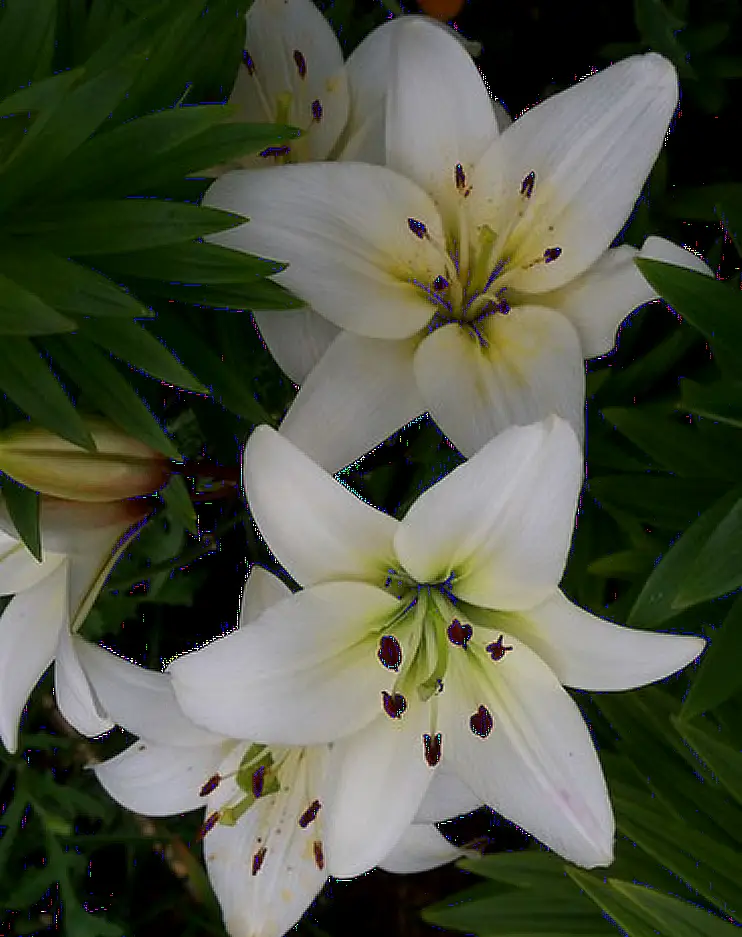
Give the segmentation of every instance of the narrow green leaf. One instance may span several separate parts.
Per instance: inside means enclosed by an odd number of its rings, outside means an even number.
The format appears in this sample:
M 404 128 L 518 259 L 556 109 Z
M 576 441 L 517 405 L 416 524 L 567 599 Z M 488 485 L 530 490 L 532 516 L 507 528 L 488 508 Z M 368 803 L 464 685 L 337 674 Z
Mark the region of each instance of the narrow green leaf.
M 36 422 L 73 443 L 94 452 L 95 445 L 87 427 L 55 376 L 29 339 L 12 337 L 0 342 L 0 389 L 15 403 Z
M 157 421 L 108 356 L 81 335 L 61 336 L 47 340 L 47 346 L 52 356 L 95 403 L 102 413 L 127 432 L 172 459 L 179 460 L 180 456 L 169 437 L 165 434 Z
M 643 886 L 631 884 L 627 882 L 609 879 L 611 886 L 620 894 L 631 902 L 653 926 L 661 928 L 660 932 L 668 937 L 733 937 L 732 930 L 733 925 L 716 917 L 707 911 Z
M 729 485 L 720 480 L 705 478 L 681 478 L 676 475 L 651 473 L 628 473 L 619 475 L 607 475 L 590 478 L 588 484 L 589 493 L 600 504 L 607 503 L 629 513 L 644 523 L 676 531 L 685 527 L 728 490 Z
M 57 0 L 35 0 L 32 4 L 24 0 L 5 0 L 0 27 L 0 60 L 3 64 L 0 70 L 0 97 L 47 75 L 51 69 L 57 14 Z
M 720 219 L 725 229 L 733 240 L 737 253 L 742 257 L 742 197 L 735 198 L 727 196 L 721 204 L 715 207 L 716 214 Z
M 567 867 L 568 874 L 593 902 L 615 921 L 618 926 L 630 937 L 657 937 L 657 931 L 651 926 L 643 915 L 623 896 L 595 876 L 583 870 L 572 867 Z M 661 932 L 661 937 L 673 937 L 671 933 Z
M 682 610 L 698 603 L 730 593 L 742 585 L 742 498 L 730 510 L 697 553 L 694 563 L 683 580 L 673 602 L 673 607 Z
M 162 490 L 161 494 L 170 513 L 191 533 L 195 535 L 198 531 L 198 525 L 197 516 L 189 494 L 187 485 L 181 475 L 172 475 L 166 487 Z
M 74 330 L 75 324 L 73 320 L 66 318 L 45 302 L 35 293 L 28 290 L 4 274 L 0 273 L 0 335 L 32 335 L 51 334 Z
M 717 779 L 739 804 L 742 804 L 742 752 L 713 737 L 710 729 L 673 717 L 672 722 L 678 731 L 709 767 Z
M 680 407 L 690 412 L 715 420 L 719 420 L 737 427 L 742 427 L 742 381 L 718 381 L 711 384 L 700 384 L 687 378 L 680 382 L 681 394 Z
M 49 207 L 26 213 L 18 220 L 8 219 L 7 232 L 22 243 L 24 239 L 32 239 L 35 245 L 69 256 L 108 254 L 184 242 L 242 224 L 245 218 L 221 210 L 147 198 L 114 201 L 82 202 Z
M 682 188 L 672 193 L 672 198 L 663 205 L 663 210 L 672 217 L 687 220 L 718 222 L 716 211 L 716 205 L 725 206 L 733 200 L 742 199 L 742 183 L 722 183 L 719 184 Z
M 38 493 L 24 486 L 7 476 L 2 476 L 2 492 L 4 501 L 11 519 L 23 542 L 35 558 L 40 562 L 42 561 L 40 523 L 40 503 Z
M 270 280 L 263 279 L 248 283 L 225 283 L 212 286 L 167 284 L 153 281 L 143 285 L 132 278 L 132 284 L 137 288 L 148 289 L 154 294 L 188 304 L 208 306 L 213 308 L 240 311 L 255 309 L 262 310 L 278 310 L 304 307 L 306 303 L 282 286 Z
M 689 693 L 684 702 L 680 716 L 687 721 L 727 700 L 742 690 L 742 669 L 739 664 L 742 659 L 742 596 L 735 601 L 722 625 L 710 635 L 710 642 L 702 660 L 700 668 L 694 679 Z
M 78 68 L 35 81 L 30 86 L 19 90 L 0 100 L 0 118 L 12 114 L 22 114 L 28 112 L 36 113 L 57 107 L 67 93 L 83 76 L 83 70 Z

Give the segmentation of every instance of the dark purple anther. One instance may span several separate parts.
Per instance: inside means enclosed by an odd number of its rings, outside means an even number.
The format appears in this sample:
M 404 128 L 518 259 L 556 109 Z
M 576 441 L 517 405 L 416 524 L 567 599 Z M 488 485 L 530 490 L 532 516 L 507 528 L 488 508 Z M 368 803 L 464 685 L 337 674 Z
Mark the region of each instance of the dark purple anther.
M 433 281 L 433 287 L 434 291 L 439 292 L 443 291 L 449 287 L 449 282 L 446 278 L 439 274 Z
M 289 145 L 283 145 L 279 146 L 275 146 L 269 147 L 259 153 L 260 157 L 267 158 L 272 156 L 276 157 L 286 155 L 290 153 L 291 149 Z
M 471 639 L 473 632 L 472 626 L 466 622 L 462 623 L 457 619 L 453 619 L 447 630 L 448 637 L 452 644 L 466 648 L 469 640 Z
M 317 99 L 312 102 L 311 108 L 312 116 L 313 121 L 317 122 L 321 121 L 323 113 L 323 109 L 320 101 Z
M 500 635 L 496 642 L 489 643 L 486 648 L 487 652 L 490 654 L 493 661 L 500 661 L 505 656 L 506 652 L 513 650 L 513 646 L 503 646 L 503 635 Z
M 384 710 L 390 718 L 401 718 L 407 707 L 406 699 L 401 693 L 390 694 L 382 690 L 383 706 Z
M 264 786 L 265 776 L 265 765 L 260 765 L 254 772 L 252 776 L 252 781 L 251 783 L 253 796 L 257 799 L 262 795 Z
M 207 780 L 201 788 L 199 792 L 200 796 L 205 797 L 212 793 L 218 786 L 221 780 L 219 773 L 215 773 L 212 777 Z
M 464 190 L 466 187 L 466 178 L 464 170 L 461 164 L 457 162 L 454 172 L 454 176 L 456 188 L 460 191 Z
M 315 820 L 321 808 L 321 804 L 319 800 L 314 800 L 301 816 L 298 821 L 300 827 L 305 828 L 312 822 Z
M 220 815 L 218 811 L 209 815 L 196 834 L 196 841 L 203 839 L 215 826 L 219 822 Z
M 494 723 L 493 718 L 486 706 L 480 705 L 478 711 L 470 717 L 470 728 L 473 733 L 485 739 L 492 730 Z
M 402 649 L 396 637 L 392 635 L 381 636 L 378 653 L 378 657 L 381 663 L 386 667 L 391 670 L 397 671 L 402 661 Z
M 412 218 L 408 218 L 408 224 L 410 231 L 422 240 L 427 234 L 427 229 L 424 223 L 418 220 Z
M 247 49 L 243 50 L 243 62 L 250 76 L 254 75 L 255 71 L 255 67 L 254 62 L 251 57 Z
M 302 53 L 298 50 L 293 50 L 293 58 L 300 78 L 303 79 L 306 77 L 307 68 L 306 61 Z
M 535 172 L 531 171 L 528 175 L 526 175 L 522 182 L 520 193 L 527 198 L 530 198 L 533 192 L 535 181 Z
M 428 734 L 423 734 L 423 739 L 425 754 L 425 760 L 430 767 L 434 767 L 439 763 L 441 756 L 441 744 L 442 738 L 441 733 L 437 733 L 433 738 Z
M 321 872 L 324 868 L 325 862 L 323 848 L 321 841 L 315 841 L 313 844 L 313 849 L 315 864 Z
M 549 263 L 555 261 L 561 254 L 563 250 L 559 247 L 553 247 L 545 250 L 543 256 L 545 263 Z
M 260 870 L 263 864 L 267 850 L 266 847 L 260 847 L 253 857 L 252 868 L 252 875 L 255 876 Z

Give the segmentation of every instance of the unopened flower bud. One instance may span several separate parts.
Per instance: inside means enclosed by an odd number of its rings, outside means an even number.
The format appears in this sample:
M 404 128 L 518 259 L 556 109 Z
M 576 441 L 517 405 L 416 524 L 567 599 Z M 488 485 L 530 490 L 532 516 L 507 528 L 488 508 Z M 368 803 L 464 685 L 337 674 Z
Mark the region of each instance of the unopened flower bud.
M 96 451 L 88 451 L 32 423 L 17 424 L 0 433 L 0 470 L 19 482 L 46 495 L 74 501 L 109 502 L 148 494 L 160 489 L 169 475 L 168 460 L 159 453 L 110 424 L 96 418 L 87 418 L 86 422 L 96 446 Z

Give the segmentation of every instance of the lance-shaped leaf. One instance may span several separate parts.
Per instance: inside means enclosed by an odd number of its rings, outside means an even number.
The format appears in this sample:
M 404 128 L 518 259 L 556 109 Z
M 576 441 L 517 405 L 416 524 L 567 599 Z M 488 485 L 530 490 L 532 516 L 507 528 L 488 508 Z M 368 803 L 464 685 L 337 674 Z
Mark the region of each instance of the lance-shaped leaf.
M 705 711 L 719 705 L 742 690 L 742 670 L 739 665 L 742 655 L 742 599 L 738 598 L 721 625 L 710 636 L 710 644 L 681 710 L 681 718 L 691 719 Z
M 742 584 L 742 501 L 737 501 L 697 553 L 692 567 L 682 581 L 673 603 L 674 608 L 681 610 L 704 601 L 732 592 Z
M 11 0 L 5 3 L 0 26 L 0 60 L 3 64 L 0 74 L 0 96 L 47 75 L 50 70 L 54 48 L 54 39 L 57 16 L 57 0 L 37 0 L 32 5 L 21 0 Z
M 5 475 L 2 479 L 2 495 L 11 520 L 26 547 L 38 561 L 42 562 L 40 523 L 40 503 L 38 493 L 16 482 Z
M 672 722 L 683 737 L 709 767 L 717 779 L 738 803 L 742 804 L 742 752 L 723 741 L 713 737 L 709 727 L 687 722 L 673 717 Z
M 742 428 L 742 382 L 736 380 L 728 381 L 718 381 L 708 385 L 698 383 L 689 379 L 681 381 L 681 397 L 680 406 L 690 412 Z
M 75 322 L 62 315 L 37 295 L 0 272 L 0 335 L 41 335 L 75 330 Z

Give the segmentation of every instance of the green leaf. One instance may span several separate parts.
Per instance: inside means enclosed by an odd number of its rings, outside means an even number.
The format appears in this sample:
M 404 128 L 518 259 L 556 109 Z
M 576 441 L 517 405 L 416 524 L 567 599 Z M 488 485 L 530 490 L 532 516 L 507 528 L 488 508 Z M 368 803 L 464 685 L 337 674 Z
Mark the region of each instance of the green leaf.
M 84 422 L 54 375 L 30 340 L 13 337 L 0 342 L 0 389 L 36 422 L 73 443 L 91 451 L 95 449 L 92 437 Z
M 135 288 L 143 290 L 147 289 L 154 294 L 188 304 L 209 306 L 213 308 L 231 310 L 238 312 L 251 309 L 280 311 L 284 309 L 301 308 L 306 305 L 304 301 L 279 284 L 267 279 L 263 279 L 248 283 L 225 283 L 212 286 L 192 285 L 182 285 L 154 282 L 145 283 L 132 279 L 131 281 Z
M 180 455 L 157 421 L 108 356 L 81 335 L 61 336 L 47 340 L 47 347 L 52 356 L 95 403 L 100 411 L 124 430 L 169 458 L 180 460 Z
M 199 393 L 208 393 L 207 388 L 196 379 L 178 360 L 165 345 L 136 322 L 106 319 L 93 319 L 82 322 L 79 331 L 104 349 L 111 352 L 119 358 L 153 377 L 173 386 L 184 388 Z
M 679 406 L 688 411 L 714 420 L 718 420 L 742 428 L 742 381 L 717 381 L 711 384 L 700 384 L 689 379 L 685 379 L 680 382 L 681 390 L 681 398 Z
M 55 108 L 68 92 L 81 78 L 84 70 L 77 68 L 35 81 L 28 87 L 22 89 L 0 100 L 0 117 L 28 112 L 34 113 Z
M 198 525 L 197 516 L 185 481 L 181 475 L 172 475 L 167 485 L 161 493 L 170 514 L 180 522 L 186 530 L 195 535 L 198 531 Z
M 38 493 L 20 484 L 8 476 L 2 476 L 2 490 L 4 501 L 11 519 L 23 542 L 28 549 L 38 561 L 42 561 L 40 525 L 40 503 Z
M 661 933 L 673 937 L 733 937 L 731 929 L 734 925 L 715 917 L 706 910 L 695 907 L 689 903 L 659 893 L 652 889 L 618 880 L 610 879 L 610 883 L 613 888 L 632 903 L 653 926 L 661 928 Z
M 709 729 L 674 717 L 671 721 L 678 731 L 709 767 L 717 779 L 739 804 L 742 804 L 742 753 L 723 742 L 719 741 L 711 736 Z
M 78 202 L 72 205 L 60 205 L 25 213 L 22 219 L 7 221 L 7 232 L 19 239 L 33 239 L 34 244 L 68 256 L 93 256 L 184 242 L 242 224 L 245 218 L 221 210 L 162 200 L 137 198 L 115 201 Z
M 50 334 L 74 330 L 75 323 L 58 312 L 39 297 L 0 272 L 0 335 L 33 335 Z
M 685 527 L 728 489 L 728 485 L 720 480 L 705 478 L 681 478 L 676 475 L 648 473 L 627 473 L 619 475 L 607 475 L 590 478 L 588 482 L 588 491 L 596 501 L 625 511 L 644 523 L 676 531 Z
M 732 201 L 742 199 L 742 183 L 723 183 L 696 187 L 682 188 L 673 194 L 672 198 L 663 205 L 663 209 L 672 217 L 688 220 L 694 220 L 712 222 L 717 222 L 716 205 L 725 206 Z
M 739 664 L 742 659 L 742 596 L 735 602 L 721 626 L 710 635 L 710 642 L 703 656 L 700 668 L 694 679 L 689 693 L 684 702 L 680 716 L 686 721 L 722 703 L 742 690 L 742 669 Z
M 740 499 L 720 522 L 708 539 L 700 548 L 691 567 L 684 578 L 673 602 L 673 607 L 682 610 L 698 603 L 730 593 L 742 585 L 742 499 Z
M 720 205 L 715 206 L 716 215 L 720 218 L 725 229 L 732 239 L 738 254 L 742 257 L 742 196 L 735 199 L 733 196 L 727 196 Z
M 51 69 L 57 14 L 57 0 L 34 0 L 33 4 L 24 0 L 5 0 L 0 21 L 0 97 L 37 79 L 45 77 Z
M 657 937 L 657 932 L 646 920 L 645 916 L 637 912 L 636 908 L 619 893 L 593 875 L 582 870 L 572 867 L 567 867 L 567 873 L 592 901 L 616 922 L 619 927 L 630 937 Z M 660 937 L 673 937 L 672 934 L 662 932 Z

